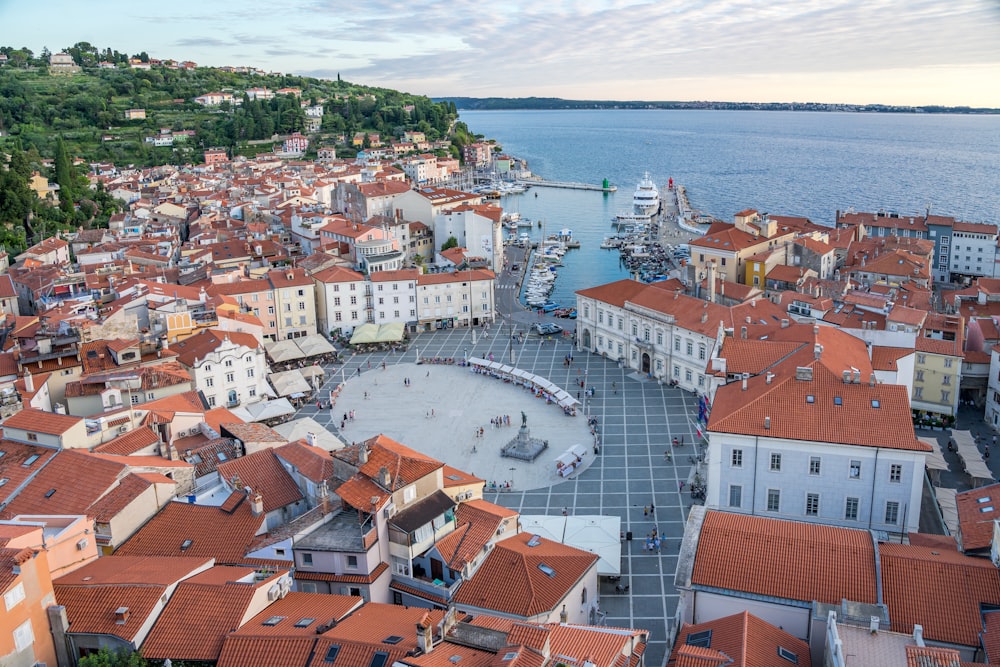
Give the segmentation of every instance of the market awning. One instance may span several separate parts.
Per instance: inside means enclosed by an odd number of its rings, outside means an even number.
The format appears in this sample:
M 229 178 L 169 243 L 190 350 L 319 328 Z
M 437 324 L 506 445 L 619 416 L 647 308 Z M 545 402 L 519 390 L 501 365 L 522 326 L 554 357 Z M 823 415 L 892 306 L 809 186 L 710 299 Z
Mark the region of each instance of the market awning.
M 269 375 L 269 380 L 278 396 L 291 396 L 294 394 L 307 394 L 312 391 L 312 387 L 302 374 L 299 369 L 295 369 Z
M 231 412 L 246 422 L 259 422 L 284 416 L 295 413 L 295 409 L 286 398 L 279 398 L 268 401 L 261 401 L 257 403 L 242 405 L 236 408 L 230 409 Z
M 972 435 L 969 431 L 962 431 L 954 430 L 951 437 L 955 441 L 958 452 L 966 472 L 969 476 L 973 487 L 983 486 L 994 481 L 992 473 L 984 461 Z
M 270 342 L 265 344 L 265 349 L 272 362 L 278 363 L 303 358 L 304 355 L 294 341 L 290 340 L 281 340 L 283 341 Z
M 350 345 L 366 344 L 375 343 L 379 328 L 377 325 L 366 323 L 355 328 L 350 341 Z
M 337 351 L 334 346 L 321 335 L 317 334 L 310 334 L 303 338 L 297 339 L 294 341 L 302 353 L 304 357 L 308 357 L 319 356 L 325 354 L 331 354 Z
M 522 515 L 520 519 L 522 531 L 538 535 L 549 540 L 562 543 L 598 555 L 597 571 L 600 576 L 621 576 L 621 518 L 616 516 L 590 515 L 564 517 L 545 515 Z

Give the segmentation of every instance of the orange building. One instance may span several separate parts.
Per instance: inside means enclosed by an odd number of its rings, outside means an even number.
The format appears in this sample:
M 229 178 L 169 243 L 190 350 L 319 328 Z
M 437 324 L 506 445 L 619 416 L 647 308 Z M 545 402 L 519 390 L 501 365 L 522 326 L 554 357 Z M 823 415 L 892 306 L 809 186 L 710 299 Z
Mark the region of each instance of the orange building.
M 9 546 L 12 540 L 25 540 L 38 545 L 43 543 L 42 528 L 37 526 L 3 526 L 0 532 L 0 541 L 4 546 L 0 548 L 0 590 L 3 594 L 4 613 L 0 613 L 0 664 L 8 665 L 57 664 L 57 658 L 52 636 L 49 631 L 48 608 L 56 605 L 46 552 L 40 549 L 16 547 Z

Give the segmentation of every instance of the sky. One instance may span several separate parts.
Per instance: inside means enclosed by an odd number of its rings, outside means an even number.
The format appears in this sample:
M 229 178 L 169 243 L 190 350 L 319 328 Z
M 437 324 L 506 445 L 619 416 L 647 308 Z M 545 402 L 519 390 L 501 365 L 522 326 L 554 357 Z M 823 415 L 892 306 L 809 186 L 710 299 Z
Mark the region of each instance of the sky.
M 269 71 L 333 78 L 430 96 L 507 97 L 536 96 L 599 100 L 690 100 L 970 106 L 1000 107 L 1000 0 L 449 0 L 360 0 L 178 0 L 150 4 L 132 0 L 19 2 L 0 0 L 0 44 L 55 52 L 81 41 L 134 54 L 146 50 L 152 57 L 194 61 L 205 66 L 250 65 Z

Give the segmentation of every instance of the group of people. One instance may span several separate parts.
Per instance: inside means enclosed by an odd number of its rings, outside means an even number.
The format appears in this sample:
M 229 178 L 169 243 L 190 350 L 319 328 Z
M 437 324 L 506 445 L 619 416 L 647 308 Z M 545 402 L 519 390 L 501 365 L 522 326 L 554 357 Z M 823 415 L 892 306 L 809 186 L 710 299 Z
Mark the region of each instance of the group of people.
M 341 424 L 341 430 L 345 429 L 348 421 L 354 421 L 355 417 L 355 410 L 352 409 L 348 412 L 344 412 Z
M 491 419 L 491 425 L 495 428 L 505 427 L 510 426 L 510 419 L 509 415 L 500 415 Z

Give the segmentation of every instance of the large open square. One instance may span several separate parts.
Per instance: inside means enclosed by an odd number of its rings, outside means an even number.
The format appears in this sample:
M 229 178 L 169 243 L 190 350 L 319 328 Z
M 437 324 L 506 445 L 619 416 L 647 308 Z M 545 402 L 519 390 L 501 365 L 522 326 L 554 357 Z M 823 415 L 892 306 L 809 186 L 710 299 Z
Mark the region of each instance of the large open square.
M 621 516 L 623 529 L 635 537 L 622 546 L 622 582 L 631 585 L 628 593 L 617 593 L 613 582 L 602 582 L 600 605 L 608 625 L 651 630 L 646 664 L 662 665 L 666 654 L 666 637 L 678 602 L 673 583 L 677 552 L 691 498 L 679 485 L 690 481 L 696 431 L 697 397 L 679 389 L 662 386 L 606 359 L 574 350 L 568 337 L 542 342 L 534 335 L 512 344 L 510 334 L 495 327 L 488 338 L 465 329 L 453 329 L 416 335 L 405 353 L 356 354 L 327 375 L 324 392 L 347 380 L 333 410 L 317 410 L 314 403 L 303 408 L 298 416 L 310 416 L 338 432 L 344 412 L 355 409 L 355 420 L 346 424 L 341 437 L 350 442 L 382 432 L 404 444 L 488 480 L 515 478 L 511 492 L 486 492 L 485 498 L 526 514 L 560 515 L 564 507 L 572 513 Z M 585 416 L 566 417 L 556 405 L 548 405 L 523 390 L 470 372 L 464 367 L 416 363 L 419 356 L 460 359 L 467 355 L 500 360 L 540 375 L 575 394 L 580 379 L 597 390 L 585 409 L 599 420 L 602 449 L 582 472 L 563 482 L 555 478 L 553 460 L 567 445 L 590 442 Z M 531 465 L 498 457 L 496 450 L 516 434 L 523 408 L 534 437 L 549 437 L 551 447 Z M 660 555 L 643 550 L 644 537 L 655 527 L 666 540 Z M 491 430 L 489 418 L 509 413 L 512 426 Z M 485 427 L 485 436 L 478 444 L 471 431 L 477 422 Z M 684 446 L 670 447 L 673 437 L 683 438 Z M 572 353 L 573 365 L 564 366 L 564 357 Z M 665 460 L 665 450 L 673 449 L 672 461 Z

